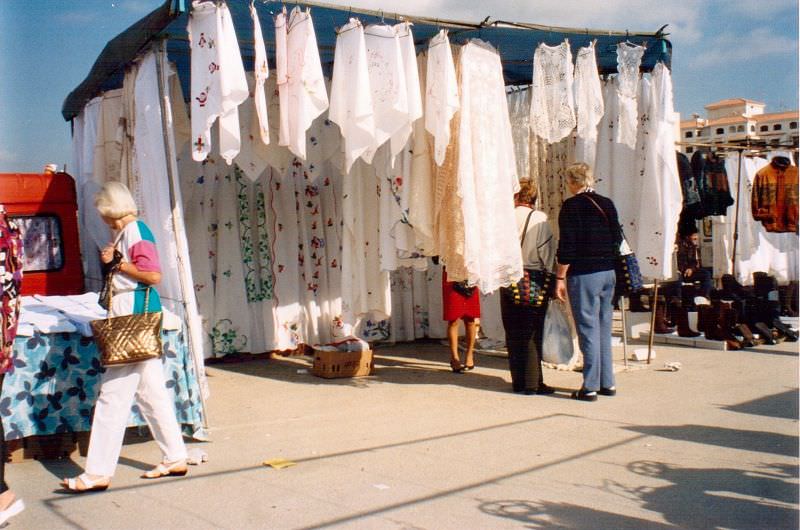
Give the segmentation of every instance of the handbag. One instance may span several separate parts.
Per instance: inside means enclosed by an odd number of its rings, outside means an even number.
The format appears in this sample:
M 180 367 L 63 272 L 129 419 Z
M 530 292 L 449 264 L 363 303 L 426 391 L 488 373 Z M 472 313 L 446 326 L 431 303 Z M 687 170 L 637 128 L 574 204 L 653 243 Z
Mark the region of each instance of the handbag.
M 554 294 L 555 288 L 555 275 L 551 272 L 543 270 L 524 269 L 522 278 L 510 286 L 509 290 L 514 304 L 528 306 L 537 308 L 546 306 Z M 533 212 L 532 210 L 526 219 L 521 240 L 520 246 L 523 246 L 529 222 Z
M 113 289 L 109 288 L 109 303 L 108 316 L 104 319 L 94 320 L 90 322 L 96 344 L 100 353 L 100 361 L 102 366 L 109 366 L 134 363 L 160 357 L 162 353 L 161 331 L 162 321 L 162 312 L 148 312 L 150 288 L 148 285 L 145 294 L 145 313 L 111 317 L 111 302 L 113 298 Z
M 476 286 L 470 286 L 465 279 L 464 281 L 454 282 L 452 284 L 452 289 L 460 295 L 466 298 L 470 298 L 473 294 Z
M 614 249 L 615 263 L 616 285 L 617 294 L 625 296 L 629 295 L 643 289 L 644 284 L 638 262 L 635 254 L 628 244 L 621 226 L 619 228 L 619 234 L 621 241 L 618 247 Z M 594 205 L 601 213 L 610 229 L 612 229 L 611 224 L 605 212 L 590 195 L 584 194 Z

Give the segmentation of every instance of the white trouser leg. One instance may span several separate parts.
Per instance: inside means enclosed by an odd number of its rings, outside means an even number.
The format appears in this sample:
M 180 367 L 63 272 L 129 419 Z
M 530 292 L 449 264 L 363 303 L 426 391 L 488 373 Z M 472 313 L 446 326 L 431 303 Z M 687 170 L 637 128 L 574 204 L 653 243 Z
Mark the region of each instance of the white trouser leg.
M 107 368 L 106 372 L 102 375 L 100 392 L 95 408 L 86 463 L 86 472 L 91 475 L 109 477 L 113 476 L 119 456 L 127 422 L 131 412 L 131 408 L 141 377 L 141 363 Z
M 149 426 L 150 430 L 162 453 L 164 461 L 173 462 L 187 458 L 187 452 L 175 413 L 175 408 L 171 394 L 166 388 L 161 359 L 153 359 L 139 364 L 143 365 L 136 398 L 142 413 Z

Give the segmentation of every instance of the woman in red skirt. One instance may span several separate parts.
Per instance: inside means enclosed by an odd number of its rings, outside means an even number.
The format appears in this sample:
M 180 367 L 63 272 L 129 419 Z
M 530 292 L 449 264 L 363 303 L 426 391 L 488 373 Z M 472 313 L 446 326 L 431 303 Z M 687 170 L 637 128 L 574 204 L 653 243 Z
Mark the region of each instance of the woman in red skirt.
M 443 308 L 443 319 L 448 321 L 447 334 L 451 357 L 450 362 L 451 368 L 454 373 L 460 373 L 474 369 L 474 348 L 480 317 L 480 305 L 478 289 L 474 287 L 466 287 L 465 282 L 452 282 L 447 280 L 447 274 L 444 270 L 442 286 Z M 461 364 L 458 348 L 458 319 L 463 320 L 465 325 L 467 345 L 465 356 L 465 365 Z

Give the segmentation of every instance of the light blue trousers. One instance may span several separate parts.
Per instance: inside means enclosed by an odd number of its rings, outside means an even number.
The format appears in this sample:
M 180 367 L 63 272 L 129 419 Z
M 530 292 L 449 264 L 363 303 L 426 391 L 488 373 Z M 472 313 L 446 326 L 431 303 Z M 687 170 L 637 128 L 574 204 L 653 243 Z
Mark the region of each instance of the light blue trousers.
M 577 329 L 580 347 L 584 357 L 583 380 L 583 388 L 589 391 L 596 391 L 602 388 L 610 388 L 615 386 L 612 360 L 611 337 L 613 310 L 612 302 L 616 281 L 614 270 L 567 277 L 567 286 L 570 302 Z

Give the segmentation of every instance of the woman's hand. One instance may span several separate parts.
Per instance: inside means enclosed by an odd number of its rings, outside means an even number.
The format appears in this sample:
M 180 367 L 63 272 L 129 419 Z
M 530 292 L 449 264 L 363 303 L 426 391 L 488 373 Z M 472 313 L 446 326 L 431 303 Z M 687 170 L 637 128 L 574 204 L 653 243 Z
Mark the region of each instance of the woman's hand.
M 108 264 L 113 260 L 114 256 L 114 246 L 110 244 L 101 250 L 100 254 L 100 258 L 103 264 Z
M 567 302 L 567 289 L 565 280 L 556 280 L 556 284 L 555 297 L 559 300 L 563 302 Z

